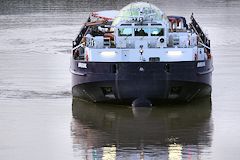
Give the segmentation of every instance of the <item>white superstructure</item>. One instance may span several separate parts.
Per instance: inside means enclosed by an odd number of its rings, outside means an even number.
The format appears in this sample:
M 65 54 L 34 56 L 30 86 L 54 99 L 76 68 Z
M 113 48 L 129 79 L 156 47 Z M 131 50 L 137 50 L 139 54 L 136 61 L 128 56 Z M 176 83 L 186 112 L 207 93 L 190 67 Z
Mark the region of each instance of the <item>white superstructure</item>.
M 198 40 L 198 36 L 192 29 L 188 29 L 185 18 L 181 17 L 168 17 L 158 8 L 152 4 L 141 2 L 131 3 L 118 12 L 119 11 L 112 11 L 96 12 L 92 14 L 96 19 L 96 21 L 86 23 L 86 30 L 83 36 L 81 43 L 73 49 L 78 51 L 82 55 L 82 59 L 87 61 L 102 62 L 165 62 L 188 61 L 199 61 L 207 59 L 208 57 L 203 46 L 199 45 Z M 109 14 L 109 17 L 105 16 Z

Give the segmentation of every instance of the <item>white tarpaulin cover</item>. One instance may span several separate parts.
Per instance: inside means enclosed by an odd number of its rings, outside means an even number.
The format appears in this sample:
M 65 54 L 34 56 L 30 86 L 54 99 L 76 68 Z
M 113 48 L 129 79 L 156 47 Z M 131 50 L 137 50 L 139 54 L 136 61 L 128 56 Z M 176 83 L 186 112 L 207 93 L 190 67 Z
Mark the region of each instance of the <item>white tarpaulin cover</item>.
M 112 20 L 116 18 L 119 13 L 119 11 L 115 10 L 107 10 L 105 11 L 93 12 L 92 14 L 94 17 L 101 18 L 109 20 Z

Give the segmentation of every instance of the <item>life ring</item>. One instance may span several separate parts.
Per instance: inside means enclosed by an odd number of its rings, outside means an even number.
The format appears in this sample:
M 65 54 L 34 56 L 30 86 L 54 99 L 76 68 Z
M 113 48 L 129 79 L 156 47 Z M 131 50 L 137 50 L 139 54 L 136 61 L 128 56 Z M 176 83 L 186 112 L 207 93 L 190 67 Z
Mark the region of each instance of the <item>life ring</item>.
M 164 43 L 165 39 L 164 41 L 164 38 L 160 38 L 159 42 L 160 41 L 162 43 Z

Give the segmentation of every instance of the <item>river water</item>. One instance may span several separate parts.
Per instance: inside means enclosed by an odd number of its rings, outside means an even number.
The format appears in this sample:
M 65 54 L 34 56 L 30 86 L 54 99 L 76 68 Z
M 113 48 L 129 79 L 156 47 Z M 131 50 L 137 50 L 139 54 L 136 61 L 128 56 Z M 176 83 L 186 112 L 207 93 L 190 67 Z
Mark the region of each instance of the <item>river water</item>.
M 240 27 L 240 0 L 187 0 L 183 1 L 173 0 L 164 1 L 148 0 L 158 6 L 168 15 L 181 15 L 189 18 L 192 12 L 203 27 L 209 34 L 214 58 L 213 91 L 211 99 L 201 99 L 185 105 L 164 105 L 151 108 L 138 109 L 127 106 L 102 105 L 91 104 L 71 99 L 71 76 L 69 72 L 69 64 L 71 43 L 91 11 L 95 11 L 111 9 L 120 9 L 132 1 L 128 0 L 118 1 L 107 0 L 102 2 L 93 0 L 76 1 L 54 0 L 1 0 L 0 5 L 0 157 L 4 160 L 18 160 L 43 159 L 47 160 L 96 159 L 168 159 L 172 160 L 185 159 L 240 159 L 240 100 L 240 86 L 238 78 L 240 78 Z

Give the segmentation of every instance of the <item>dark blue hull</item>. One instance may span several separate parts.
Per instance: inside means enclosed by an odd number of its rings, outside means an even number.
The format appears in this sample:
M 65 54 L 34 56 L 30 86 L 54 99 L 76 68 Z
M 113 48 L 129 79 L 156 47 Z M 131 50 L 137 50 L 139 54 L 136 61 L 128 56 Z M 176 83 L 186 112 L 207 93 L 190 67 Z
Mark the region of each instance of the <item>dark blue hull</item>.
M 211 86 L 213 66 L 212 65 L 212 59 L 205 61 L 205 66 L 201 67 L 196 67 L 200 62 L 126 62 L 84 62 L 72 60 L 71 64 L 72 80 L 72 93 L 74 97 L 78 97 L 87 101 L 100 102 L 123 103 L 127 103 L 131 104 L 136 98 L 146 98 L 154 104 L 164 101 L 189 101 L 194 98 L 207 96 L 211 96 Z M 87 68 L 79 68 L 77 63 L 87 63 Z

